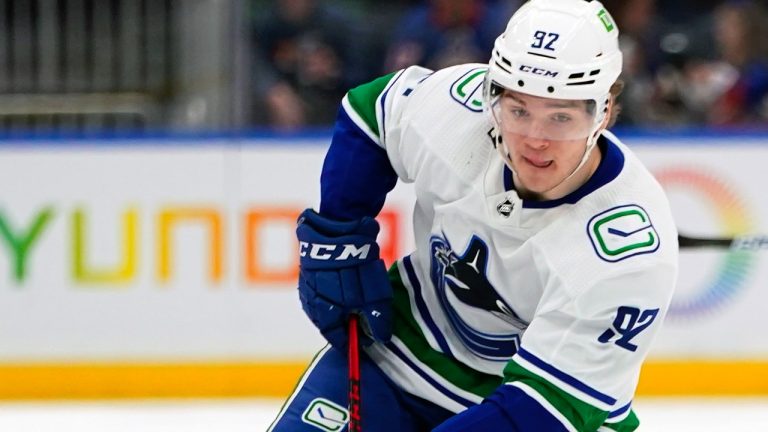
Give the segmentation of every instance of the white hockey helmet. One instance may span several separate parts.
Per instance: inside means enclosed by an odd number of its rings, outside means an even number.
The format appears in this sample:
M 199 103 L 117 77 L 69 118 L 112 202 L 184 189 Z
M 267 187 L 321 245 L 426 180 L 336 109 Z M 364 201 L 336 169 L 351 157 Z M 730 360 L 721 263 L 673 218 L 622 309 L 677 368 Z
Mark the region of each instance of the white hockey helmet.
M 589 137 L 587 150 L 591 150 L 596 139 L 595 133 L 599 130 L 607 112 L 610 95 L 609 91 L 621 72 L 622 55 L 618 45 L 618 30 L 616 24 L 600 2 L 595 0 L 530 0 L 522 5 L 510 20 L 504 33 L 496 39 L 485 80 L 484 97 L 484 106 L 491 112 L 496 129 L 500 127 L 498 115 L 494 112 L 503 89 L 540 97 L 559 99 L 593 101 L 594 114 L 592 123 L 579 139 Z

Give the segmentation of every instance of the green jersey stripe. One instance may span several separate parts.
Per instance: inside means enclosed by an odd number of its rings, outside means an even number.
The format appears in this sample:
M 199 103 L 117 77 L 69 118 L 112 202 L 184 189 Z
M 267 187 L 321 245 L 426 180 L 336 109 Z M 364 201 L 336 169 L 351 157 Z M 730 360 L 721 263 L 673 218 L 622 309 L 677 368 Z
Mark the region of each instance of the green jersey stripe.
M 639 426 L 640 422 L 637 416 L 633 410 L 630 410 L 629 414 L 625 418 L 618 422 L 612 423 L 606 422 L 603 426 L 599 431 L 602 431 L 629 432 L 635 431 Z
M 419 362 L 421 366 L 427 368 L 458 388 L 484 398 L 488 396 L 503 382 L 516 385 L 528 393 L 535 393 L 534 398 L 563 422 L 567 428 L 572 427 L 576 430 L 597 430 L 621 432 L 629 432 L 637 428 L 639 422 L 633 410 L 620 421 L 613 423 L 604 423 L 610 413 L 584 401 L 559 388 L 545 378 L 519 364 L 516 357 L 509 362 L 504 370 L 504 379 L 472 369 L 439 351 L 434 350 L 429 344 L 414 314 L 410 299 L 410 294 L 402 278 L 397 262 L 389 270 L 390 282 L 393 288 L 393 333 L 397 338 Z
M 380 132 L 376 112 L 377 101 L 397 72 L 394 72 L 354 88 L 348 92 L 347 97 L 352 108 L 363 120 L 368 127 L 378 136 Z
M 481 403 L 483 398 L 475 394 L 462 389 L 450 382 L 423 363 L 411 352 L 399 338 L 393 335 L 392 343 L 386 344 L 386 349 L 394 356 L 404 363 L 413 372 L 412 376 L 417 376 L 426 383 L 427 387 L 440 393 L 463 407 L 462 410 L 470 405 Z
M 546 379 L 532 372 L 519 364 L 515 356 L 507 365 L 504 370 L 505 375 L 504 382 L 521 382 L 533 389 L 546 400 L 570 422 L 578 431 L 587 430 L 596 431 L 605 421 L 609 413 L 585 402 L 557 387 Z
M 503 382 L 501 377 L 474 370 L 444 354 L 431 348 L 413 315 L 410 305 L 409 295 L 400 277 L 400 273 L 395 263 L 390 270 L 389 274 L 394 293 L 393 306 L 393 334 L 397 336 L 414 356 L 423 364 L 452 384 L 461 389 L 484 398 L 490 394 Z
M 416 273 L 416 269 L 413 264 L 414 260 L 413 256 L 409 255 L 399 261 L 400 275 L 402 282 L 408 293 L 410 301 L 412 313 L 429 344 L 435 350 L 441 352 L 453 358 L 453 353 L 445 337 L 432 316 L 426 300 L 424 297 L 424 291 L 428 286 L 423 286 Z
M 595 397 L 596 389 L 586 390 L 582 383 L 576 382 L 570 382 L 563 377 L 552 373 L 529 360 L 530 353 L 526 354 L 522 349 L 513 359 L 517 364 L 527 370 L 532 374 L 540 377 L 555 386 L 561 389 L 580 401 L 589 405 L 594 406 L 602 410 L 609 411 L 616 408 L 614 399 L 609 403 L 605 400 L 611 396 L 606 396 L 602 398 Z

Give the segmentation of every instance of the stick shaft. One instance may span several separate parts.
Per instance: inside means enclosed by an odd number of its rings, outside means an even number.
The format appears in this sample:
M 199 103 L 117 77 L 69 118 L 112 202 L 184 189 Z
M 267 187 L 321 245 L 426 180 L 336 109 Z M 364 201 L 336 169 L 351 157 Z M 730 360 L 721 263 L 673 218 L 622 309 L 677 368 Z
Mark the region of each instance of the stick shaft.
M 348 363 L 349 367 L 349 412 L 350 416 L 348 432 L 361 432 L 361 403 L 360 380 L 359 344 L 358 329 L 358 319 L 357 315 L 351 315 L 349 321 L 349 341 Z
M 726 249 L 741 250 L 748 250 L 755 251 L 768 249 L 768 236 L 764 235 L 753 235 L 734 237 L 706 238 L 700 237 L 692 237 L 680 234 L 678 240 L 680 248 L 703 248 L 710 247 Z

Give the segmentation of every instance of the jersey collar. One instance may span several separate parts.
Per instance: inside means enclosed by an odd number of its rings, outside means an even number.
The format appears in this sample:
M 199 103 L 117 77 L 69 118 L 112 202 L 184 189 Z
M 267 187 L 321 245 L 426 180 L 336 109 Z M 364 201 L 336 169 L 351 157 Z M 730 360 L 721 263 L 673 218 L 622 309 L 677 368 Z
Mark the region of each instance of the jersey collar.
M 561 198 L 553 200 L 538 201 L 532 200 L 523 200 L 523 208 L 552 208 L 564 204 L 574 204 L 584 197 L 598 189 L 604 185 L 609 183 L 619 175 L 623 168 L 625 159 L 621 150 L 612 142 L 603 135 L 598 138 L 598 145 L 603 154 L 600 164 L 593 175 L 584 184 L 574 191 L 567 195 Z M 513 176 L 511 171 L 505 163 L 503 175 L 505 191 L 514 190 Z

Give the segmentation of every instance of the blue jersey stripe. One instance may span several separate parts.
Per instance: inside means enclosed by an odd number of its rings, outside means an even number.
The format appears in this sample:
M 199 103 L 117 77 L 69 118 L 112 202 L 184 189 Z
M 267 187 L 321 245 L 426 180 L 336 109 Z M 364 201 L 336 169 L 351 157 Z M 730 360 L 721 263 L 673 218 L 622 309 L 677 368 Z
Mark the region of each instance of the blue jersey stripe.
M 437 325 L 431 316 L 429 310 L 423 297 L 421 285 L 416 275 L 410 256 L 405 256 L 402 261 L 407 275 L 414 292 L 414 299 L 420 314 L 433 336 L 436 340 L 442 352 L 452 357 L 453 356 L 445 338 L 437 327 Z
M 447 397 L 463 406 L 468 407 L 475 405 L 475 402 L 466 399 L 456 394 L 445 387 L 425 372 L 416 364 L 392 342 L 388 342 L 385 346 L 400 359 L 404 362 L 415 372 L 426 381 L 435 389 Z
M 604 403 L 611 405 L 615 405 L 617 400 L 605 394 L 600 392 L 577 379 L 563 372 L 527 351 L 521 347 L 516 354 L 522 358 L 573 387 L 586 394 Z
M 616 410 L 609 413 L 608 418 L 609 419 L 615 418 L 620 416 L 626 412 L 631 408 L 631 401 L 624 406 Z

